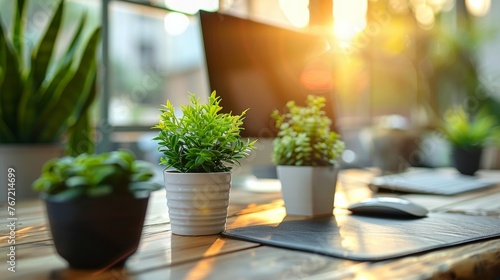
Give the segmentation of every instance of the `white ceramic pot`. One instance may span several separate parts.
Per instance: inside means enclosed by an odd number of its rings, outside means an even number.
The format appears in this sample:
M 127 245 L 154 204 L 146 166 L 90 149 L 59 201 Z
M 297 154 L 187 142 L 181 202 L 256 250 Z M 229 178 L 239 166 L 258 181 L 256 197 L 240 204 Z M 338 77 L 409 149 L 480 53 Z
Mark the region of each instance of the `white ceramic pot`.
M 15 178 L 15 201 L 26 199 L 34 198 L 38 197 L 38 193 L 32 190 L 32 183 L 40 176 L 43 165 L 50 159 L 62 156 L 64 152 L 62 145 L 56 144 L 0 144 L 0 202 L 7 202 L 8 191 L 7 187 L 8 169 L 13 167 Z
M 164 171 L 164 177 L 166 194 L 172 233 L 179 235 L 206 235 L 217 234 L 225 230 L 231 183 L 231 172 L 211 173 L 181 173 L 170 171 Z
M 287 215 L 309 216 L 332 215 L 334 206 L 334 198 L 336 187 L 338 168 L 333 166 L 323 167 L 299 166 L 283 166 L 277 166 L 277 174 L 282 186 L 282 194 L 285 205 Z

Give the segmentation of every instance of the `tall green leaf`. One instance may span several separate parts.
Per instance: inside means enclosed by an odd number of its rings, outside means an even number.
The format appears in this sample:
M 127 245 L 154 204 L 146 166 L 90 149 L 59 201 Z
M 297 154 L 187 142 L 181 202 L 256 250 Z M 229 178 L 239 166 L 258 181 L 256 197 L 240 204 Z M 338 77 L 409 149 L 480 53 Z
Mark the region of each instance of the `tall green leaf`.
M 3 34 L 3 30 L 1 22 L 0 23 L 0 89 L 4 79 L 4 75 L 6 68 L 6 64 L 5 59 L 6 59 L 5 55 L 6 49 L 5 51 L 6 45 L 5 38 L 5 34 Z M 1 112 L 1 105 L 0 107 L 0 120 L 2 115 Z
M 65 77 L 75 74 L 70 70 L 74 60 L 75 54 L 78 48 L 78 43 L 83 36 L 81 36 L 83 28 L 86 22 L 87 14 L 85 13 L 80 20 L 80 22 L 74 34 L 70 44 L 63 57 L 61 63 L 57 67 L 55 74 L 52 78 L 47 85 L 40 88 L 37 94 L 37 102 L 40 106 L 45 107 L 54 96 L 56 89 L 60 84 L 66 80 Z
M 79 154 L 86 153 L 90 154 L 94 152 L 94 142 L 92 136 L 92 131 L 89 113 L 87 110 L 70 129 L 68 129 L 69 136 L 68 140 L 66 144 L 66 149 L 65 154 L 69 156 L 78 156 Z
M 44 128 L 41 132 L 41 140 L 58 138 L 64 127 L 67 123 L 66 121 L 74 115 L 75 107 L 83 96 L 87 96 L 92 85 L 94 74 L 92 71 L 97 63 L 95 58 L 100 38 L 101 28 L 97 28 L 93 33 L 88 41 L 75 74 L 67 84 L 62 88 L 58 99 L 47 106 L 41 114 L 40 123 L 44 123 Z
M 47 71 L 48 66 L 51 59 L 62 19 L 63 9 L 65 0 L 61 0 L 54 15 L 53 16 L 51 21 L 38 46 L 34 48 L 33 53 L 32 51 L 31 65 L 33 73 L 33 85 L 35 88 L 39 88 L 45 79 Z
M 0 105 L 0 142 L 8 142 L 13 141 L 13 136 L 3 119 L 2 116 L 2 109 Z M 0 89 L 2 86 L 5 68 L 6 67 L 5 62 L 5 40 L 2 40 L 3 36 L 3 31 L 0 31 L 1 32 L 0 37 Z M 0 28 L 1 30 L 1 25 Z
M 10 132 L 9 134 L 16 135 L 16 109 L 17 109 L 23 87 L 23 79 L 21 75 L 21 70 L 18 58 L 11 44 L 7 40 L 6 34 L 1 23 L 0 24 L 0 45 L 2 45 L 4 66 L 3 73 L 3 80 L 0 86 L 0 111 L 2 115 L 0 116 L 4 121 L 5 125 Z
M 13 45 L 16 50 L 16 51 L 19 56 L 19 58 L 20 62 L 23 58 L 23 31 L 24 23 L 25 5 L 25 1 L 23 0 L 17 0 L 17 3 L 15 11 L 15 16 L 13 30 Z
M 67 83 L 74 73 L 71 68 L 81 36 L 84 25 L 86 21 L 86 13 L 81 19 L 61 63 L 60 63 L 55 75 L 49 80 L 47 86 L 42 86 L 38 88 L 32 87 L 31 91 L 24 90 L 21 100 L 18 112 L 19 125 L 20 137 L 22 140 L 27 139 L 31 140 L 40 141 L 35 133 L 36 118 L 39 112 L 38 110 L 34 110 L 34 108 L 44 108 L 54 96 L 56 92 L 56 88 L 62 84 Z M 33 70 L 30 74 L 30 81 L 34 80 L 34 74 Z
M 37 111 L 32 109 L 37 107 L 36 100 L 33 98 L 34 94 L 33 81 L 32 77 L 28 77 L 25 82 L 24 88 L 22 92 L 20 92 L 21 98 L 18 105 L 17 114 L 17 142 L 25 143 L 29 143 L 33 141 L 34 135 L 34 130 L 35 120 L 37 117 Z M 31 108 L 30 110 L 26 110 L 26 108 Z
M 68 133 L 69 134 L 68 141 L 66 144 L 66 155 L 73 156 L 77 156 L 80 154 L 85 153 L 89 154 L 94 153 L 95 149 L 92 126 L 90 120 L 90 108 L 97 95 L 97 75 L 94 76 L 91 89 L 84 105 L 81 111 L 81 114 L 76 117 L 76 122 L 69 128 Z
M 84 13 L 80 20 L 79 24 L 76 30 L 69 46 L 65 54 L 61 63 L 62 65 L 70 63 L 74 60 L 74 56 L 78 47 L 78 44 L 80 40 L 83 36 L 81 36 L 82 32 L 83 29 L 87 19 L 87 13 Z

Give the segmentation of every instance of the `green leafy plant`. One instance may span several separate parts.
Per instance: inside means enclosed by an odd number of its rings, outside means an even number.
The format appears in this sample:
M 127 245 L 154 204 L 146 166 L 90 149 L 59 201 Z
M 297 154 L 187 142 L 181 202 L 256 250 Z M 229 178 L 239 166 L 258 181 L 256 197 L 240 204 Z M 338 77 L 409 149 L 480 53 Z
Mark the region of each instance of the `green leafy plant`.
M 162 187 L 160 184 L 154 183 L 151 179 L 154 175 L 148 162 L 136 160 L 133 154 L 124 150 L 100 154 L 81 154 L 75 157 L 68 156 L 51 160 L 44 165 L 41 176 L 33 184 L 34 189 L 47 195 L 55 200 L 65 201 L 81 197 L 97 197 L 115 194 L 138 194 L 145 191 L 153 191 Z
M 82 43 L 86 16 L 81 18 L 68 46 L 60 59 L 56 60 L 54 55 L 57 39 L 60 32 L 64 5 L 65 1 L 61 0 L 57 6 L 46 30 L 40 40 L 32 50 L 29 60 L 25 61 L 23 54 L 25 46 L 23 35 L 26 1 L 18 0 L 15 6 L 15 14 L 11 39 L 9 40 L 8 33 L 0 23 L 0 143 L 58 143 L 64 134 L 67 138 L 66 153 L 73 155 L 86 152 L 93 152 L 94 147 L 90 131 L 89 109 L 95 98 L 96 92 L 95 86 L 97 66 L 96 55 L 99 43 L 101 29 L 97 28 L 92 32 L 87 42 Z
M 335 164 L 337 159 L 345 149 L 344 143 L 340 140 L 339 135 L 330 129 L 331 124 L 331 120 L 323 109 L 326 102 L 326 98 L 309 95 L 307 98 L 305 107 L 298 106 L 294 101 L 289 101 L 286 105 L 287 111 L 282 114 L 276 109 L 271 116 L 275 121 L 276 128 L 278 128 L 278 133 L 277 138 L 273 141 L 274 147 L 272 155 L 272 159 L 275 164 L 280 165 L 311 166 L 326 166 Z
M 238 163 L 240 159 L 246 158 L 254 147 L 255 141 L 244 141 L 240 138 L 245 111 L 238 115 L 233 115 L 229 113 L 219 113 L 222 108 L 219 104 L 220 99 L 214 90 L 209 97 L 208 103 L 202 104 L 194 94 L 190 93 L 190 104 L 181 107 L 182 117 L 177 117 L 173 106 L 168 99 L 161 112 L 159 124 L 153 127 L 160 130 L 159 135 L 153 139 L 159 141 L 158 149 L 164 155 L 159 162 L 167 168 L 172 168 L 182 173 L 228 172 L 232 169 L 232 164 Z
M 484 111 L 477 113 L 475 117 L 470 116 L 462 106 L 458 106 L 447 110 L 444 115 L 444 121 L 442 127 L 442 132 L 451 144 L 457 147 L 465 148 L 482 147 L 489 144 L 500 144 L 500 128 L 496 124 L 496 120 L 494 116 L 490 115 Z

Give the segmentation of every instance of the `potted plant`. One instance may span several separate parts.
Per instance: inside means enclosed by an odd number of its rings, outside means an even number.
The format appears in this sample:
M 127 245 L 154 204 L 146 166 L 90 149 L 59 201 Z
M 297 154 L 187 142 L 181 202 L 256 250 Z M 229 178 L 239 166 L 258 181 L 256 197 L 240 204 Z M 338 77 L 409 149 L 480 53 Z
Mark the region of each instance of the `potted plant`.
M 15 169 L 17 174 L 16 191 L 16 199 L 37 196 L 30 187 L 34 180 L 39 177 L 42 166 L 48 159 L 61 156 L 65 153 L 61 142 L 66 139 L 66 154 L 71 155 L 87 152 L 93 152 L 93 143 L 90 130 L 89 109 L 96 95 L 95 85 L 97 66 L 96 54 L 100 38 L 100 27 L 93 29 L 88 40 L 84 41 L 84 28 L 86 24 L 86 16 L 81 18 L 73 34 L 68 34 L 69 42 L 62 54 L 56 57 L 55 53 L 59 33 L 61 35 L 63 11 L 65 1 L 61 0 L 55 8 L 46 30 L 32 47 L 24 38 L 24 27 L 27 1 L 19 0 L 14 4 L 14 17 L 11 33 L 0 24 L 0 159 L 0 170 Z M 7 192 L 4 190 L 0 192 L 0 202 L 5 201 Z M 0 181 L 7 181 L 4 172 L 0 172 Z M 29 56 L 23 55 L 30 52 Z
M 214 90 L 209 97 L 208 103 L 201 104 L 199 100 L 194 94 L 190 93 L 190 104 L 181 107 L 182 116 L 176 117 L 174 106 L 168 100 L 161 111 L 159 123 L 154 127 L 160 130 L 158 136 L 153 139 L 158 141 L 158 149 L 163 155 L 159 163 L 166 167 L 164 174 L 165 185 L 172 233 L 180 235 L 208 235 L 221 233 L 225 228 L 231 183 L 231 174 L 232 166 L 247 156 L 254 147 L 255 141 L 245 141 L 240 137 L 245 111 L 238 115 L 233 115 L 229 113 L 218 113 L 222 109 L 219 98 Z
M 332 214 L 338 169 L 335 162 L 344 150 L 344 143 L 339 139 L 339 135 L 330 129 L 331 120 L 323 109 L 326 98 L 309 95 L 306 101 L 306 106 L 302 107 L 297 105 L 294 101 L 289 101 L 286 105 L 287 111 L 281 114 L 276 110 L 271 114 L 278 130 L 277 138 L 273 140 L 274 148 L 271 158 L 277 166 L 277 174 L 282 186 L 282 192 L 287 214 L 292 215 L 314 216 L 319 215 Z
M 42 193 L 42 197 L 45 203 L 55 247 L 59 255 L 63 257 L 72 268 L 91 269 L 99 269 L 119 266 L 123 266 L 128 257 L 136 251 L 140 240 L 150 192 L 163 187 L 152 180 L 153 175 L 149 163 L 135 159 L 134 155 L 127 151 L 114 151 L 109 153 L 97 154 L 81 154 L 76 157 L 63 157 L 50 160 L 44 165 L 42 175 L 32 184 L 35 190 Z
M 477 170 L 479 170 L 482 156 L 483 148 L 489 144 L 500 144 L 500 129 L 497 125 L 494 117 L 483 111 L 478 112 L 475 117 L 471 117 L 461 105 L 447 110 L 445 113 L 442 131 L 452 147 L 452 162 L 454 166 L 461 174 L 468 175 L 474 175 Z

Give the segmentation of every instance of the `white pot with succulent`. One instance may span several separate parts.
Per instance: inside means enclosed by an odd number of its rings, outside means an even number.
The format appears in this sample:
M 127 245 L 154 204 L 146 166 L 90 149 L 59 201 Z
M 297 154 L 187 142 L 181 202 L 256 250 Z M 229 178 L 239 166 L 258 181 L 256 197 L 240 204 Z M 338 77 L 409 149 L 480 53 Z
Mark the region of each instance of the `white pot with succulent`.
M 344 150 L 344 144 L 340 139 L 338 134 L 330 130 L 331 120 L 323 109 L 326 101 L 324 97 L 317 97 L 310 95 L 307 99 L 307 106 L 303 107 L 296 105 L 294 101 L 289 101 L 286 106 L 288 111 L 282 114 L 278 111 L 273 112 L 272 117 L 276 122 L 278 134 L 273 143 L 274 147 L 272 159 L 277 166 L 277 173 L 282 185 L 282 193 L 287 215 L 313 216 L 324 215 L 332 215 L 334 206 L 334 200 L 338 171 L 336 160 Z
M 161 112 L 159 123 L 154 128 L 161 130 L 155 139 L 159 145 L 158 149 L 163 155 L 159 163 L 166 166 L 164 177 L 172 233 L 180 235 L 204 235 L 217 234 L 225 230 L 231 183 L 231 170 L 233 164 L 237 164 L 239 160 L 247 157 L 254 146 L 255 141 L 243 141 L 240 134 L 246 110 L 239 115 L 220 114 L 220 100 L 215 91 L 209 96 L 208 104 L 200 104 L 199 99 L 194 94 L 190 94 L 190 105 L 182 107 L 182 117 L 177 117 L 173 106 L 168 99 Z

